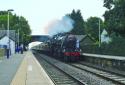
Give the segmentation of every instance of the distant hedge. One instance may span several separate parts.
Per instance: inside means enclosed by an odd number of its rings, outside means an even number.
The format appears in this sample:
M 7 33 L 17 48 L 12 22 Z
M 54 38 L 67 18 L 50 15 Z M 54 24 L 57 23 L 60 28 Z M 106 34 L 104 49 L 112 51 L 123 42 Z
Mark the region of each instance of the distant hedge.
M 120 37 L 117 37 L 113 38 L 112 42 L 108 43 L 110 44 L 102 43 L 100 49 L 98 45 L 83 45 L 81 44 L 82 51 L 86 53 L 91 53 L 100 54 L 113 55 L 121 56 L 125 56 L 125 39 Z

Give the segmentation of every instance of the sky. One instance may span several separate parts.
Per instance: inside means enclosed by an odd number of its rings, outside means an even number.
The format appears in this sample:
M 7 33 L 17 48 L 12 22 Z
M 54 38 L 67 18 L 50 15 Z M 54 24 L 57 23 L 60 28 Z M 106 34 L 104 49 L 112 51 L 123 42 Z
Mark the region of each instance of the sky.
M 99 17 L 103 19 L 103 15 L 106 9 L 106 8 L 103 7 L 103 0 L 1 0 L 0 3 L 0 11 L 5 10 L 11 9 L 15 10 L 11 13 L 16 14 L 19 16 L 24 16 L 28 21 L 32 31 L 32 35 L 43 35 L 45 34 L 43 30 L 45 30 L 44 29 L 48 23 L 55 19 L 60 19 L 66 14 L 71 13 L 73 9 L 78 10 L 76 9 L 80 9 L 84 20 L 88 20 L 86 19 L 92 16 L 96 16 Z

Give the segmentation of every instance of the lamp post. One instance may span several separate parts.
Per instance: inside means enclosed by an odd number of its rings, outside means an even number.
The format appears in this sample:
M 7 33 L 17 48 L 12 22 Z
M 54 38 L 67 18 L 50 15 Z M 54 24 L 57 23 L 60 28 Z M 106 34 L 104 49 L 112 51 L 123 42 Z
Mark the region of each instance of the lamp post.
M 9 12 L 14 11 L 13 9 L 9 9 L 8 11 L 7 9 L 8 14 L 7 27 L 8 28 L 7 32 L 8 40 L 7 53 L 7 57 L 9 60 L 10 50 L 10 45 L 9 32 Z

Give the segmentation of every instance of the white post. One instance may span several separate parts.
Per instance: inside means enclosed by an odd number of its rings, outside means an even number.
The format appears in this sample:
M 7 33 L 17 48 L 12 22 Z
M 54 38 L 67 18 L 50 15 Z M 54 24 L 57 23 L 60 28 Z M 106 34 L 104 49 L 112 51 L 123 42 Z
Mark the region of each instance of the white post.
M 99 20 L 99 48 L 101 45 L 101 38 L 100 27 L 100 18 Z
M 19 28 L 18 30 L 18 48 L 19 46 Z

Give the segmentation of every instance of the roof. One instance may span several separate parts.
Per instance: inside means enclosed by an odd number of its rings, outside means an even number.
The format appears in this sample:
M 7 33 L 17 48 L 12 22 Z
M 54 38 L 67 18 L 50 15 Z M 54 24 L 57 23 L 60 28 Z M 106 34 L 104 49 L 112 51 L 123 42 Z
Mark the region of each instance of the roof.
M 45 42 L 49 40 L 51 38 L 47 35 L 32 35 L 32 41 L 36 41 Z
M 86 35 L 75 35 L 78 40 L 80 41 L 86 37 Z
M 14 41 L 16 41 L 16 37 L 15 30 L 9 30 L 9 34 L 9 38 L 13 40 Z M 0 39 L 6 36 L 7 36 L 7 32 L 8 32 L 7 30 L 0 30 Z
M 106 30 L 104 28 L 101 34 L 102 35 L 107 35 L 108 34 Z
M 84 35 L 86 36 L 80 41 L 82 45 L 94 45 L 95 41 L 96 42 L 93 38 L 88 35 Z
M 87 38 L 88 38 L 93 41 L 95 42 L 94 38 L 89 35 L 85 35 L 85 37 L 81 40 L 83 41 Z

